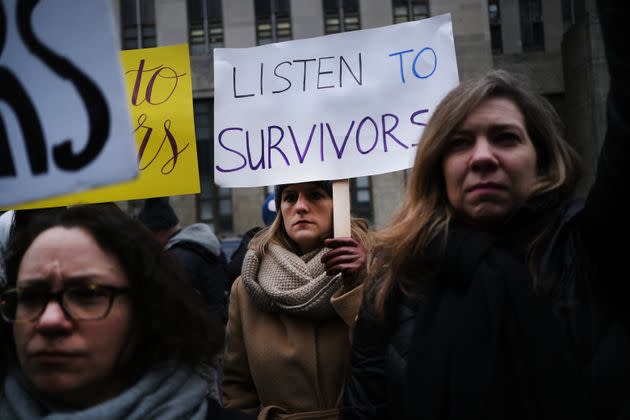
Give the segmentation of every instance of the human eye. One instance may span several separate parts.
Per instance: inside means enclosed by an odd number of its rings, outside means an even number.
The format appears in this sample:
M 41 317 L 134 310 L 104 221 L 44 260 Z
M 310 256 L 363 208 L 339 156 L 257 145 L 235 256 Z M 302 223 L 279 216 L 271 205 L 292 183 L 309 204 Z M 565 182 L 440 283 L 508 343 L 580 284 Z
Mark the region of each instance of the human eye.
M 294 203 L 295 202 L 297 198 L 297 194 L 292 191 L 284 191 L 283 194 L 282 199 L 283 197 L 283 201 L 290 203 Z
M 26 287 L 24 288 L 19 288 L 17 291 L 17 300 L 20 305 L 27 307 L 38 307 L 44 302 L 48 301 L 48 290 L 38 287 Z
M 316 201 L 317 201 L 325 197 L 325 196 L 321 191 L 317 190 L 312 190 L 314 191 L 309 192 L 308 196 L 309 200 Z
M 455 135 L 449 140 L 447 148 L 447 152 L 454 152 L 464 150 L 469 147 L 471 143 L 471 139 L 465 136 L 461 135 Z
M 516 142 L 520 141 L 520 136 L 513 132 L 508 131 L 500 133 L 496 136 L 496 140 L 503 143 L 509 143 Z
M 85 285 L 72 287 L 65 290 L 65 299 L 72 303 L 87 305 L 98 304 L 109 298 L 109 292 L 106 288 L 93 284 Z

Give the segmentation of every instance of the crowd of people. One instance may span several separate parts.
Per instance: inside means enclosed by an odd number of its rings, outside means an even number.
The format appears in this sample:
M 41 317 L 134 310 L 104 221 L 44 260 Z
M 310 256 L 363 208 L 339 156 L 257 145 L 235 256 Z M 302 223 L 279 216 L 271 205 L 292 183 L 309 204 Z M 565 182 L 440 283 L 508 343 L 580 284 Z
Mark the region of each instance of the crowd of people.
M 136 218 L 112 203 L 3 214 L 0 218 L 0 419 L 409 419 L 630 419 L 630 311 L 626 302 L 629 288 L 624 278 L 625 246 L 619 244 L 630 232 L 620 201 L 626 191 L 624 174 L 630 155 L 630 60 L 623 44 L 621 12 L 603 0 L 599 5 L 610 75 L 606 137 L 601 150 L 595 181 L 584 199 L 576 199 L 581 163 L 566 139 L 554 108 L 517 76 L 499 69 L 460 84 L 439 103 L 423 132 L 402 205 L 388 226 L 374 232 L 364 220 L 352 219 L 349 237 L 334 237 L 332 182 L 325 180 L 279 185 L 263 206 L 265 226 L 251 229 L 229 267 L 216 237 L 206 224 L 181 225 L 167 199 L 150 199 Z

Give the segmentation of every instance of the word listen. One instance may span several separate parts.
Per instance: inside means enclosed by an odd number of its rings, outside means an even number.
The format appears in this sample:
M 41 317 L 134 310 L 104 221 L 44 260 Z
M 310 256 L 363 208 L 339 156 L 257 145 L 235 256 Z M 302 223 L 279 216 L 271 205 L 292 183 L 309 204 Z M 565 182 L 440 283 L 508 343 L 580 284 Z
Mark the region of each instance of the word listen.
M 243 98 L 266 94 L 270 91 L 274 95 L 297 89 L 303 91 L 335 88 L 344 86 L 344 81 L 348 80 L 352 83 L 361 86 L 363 78 L 362 56 L 359 52 L 354 60 L 341 56 L 337 57 L 332 56 L 296 59 L 289 61 L 283 61 L 272 66 L 273 70 L 270 74 L 264 63 L 259 63 L 258 80 L 253 82 L 250 80 L 244 83 L 247 87 L 242 89 L 237 87 L 237 67 L 232 67 L 232 85 L 234 98 Z

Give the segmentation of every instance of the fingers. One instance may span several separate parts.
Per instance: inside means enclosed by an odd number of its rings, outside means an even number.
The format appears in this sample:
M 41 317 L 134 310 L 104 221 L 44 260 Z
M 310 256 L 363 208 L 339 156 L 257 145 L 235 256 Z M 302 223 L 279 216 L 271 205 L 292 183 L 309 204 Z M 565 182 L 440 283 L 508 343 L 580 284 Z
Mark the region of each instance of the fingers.
M 339 237 L 335 238 L 329 238 L 324 240 L 324 246 L 330 248 L 334 249 L 340 247 L 346 246 L 353 247 L 357 247 L 359 246 L 358 242 L 354 239 L 350 237 Z
M 336 248 L 329 251 L 322 256 L 321 261 L 323 264 L 327 264 L 331 260 L 341 256 L 348 255 L 355 255 L 355 256 L 360 254 L 359 248 L 347 247 L 342 247 L 340 248 Z
M 344 255 L 339 255 L 322 262 L 326 268 L 327 271 L 332 268 L 343 264 L 348 265 L 346 264 L 351 264 L 356 262 L 360 263 L 359 258 L 360 260 L 360 255 L 352 254 L 342 254 Z
M 327 275 L 334 275 L 339 273 L 343 273 L 344 277 L 352 276 L 362 270 L 366 264 L 367 259 L 366 252 L 353 238 L 334 238 L 329 242 L 338 247 L 332 249 L 322 256 L 321 262 L 324 264 Z

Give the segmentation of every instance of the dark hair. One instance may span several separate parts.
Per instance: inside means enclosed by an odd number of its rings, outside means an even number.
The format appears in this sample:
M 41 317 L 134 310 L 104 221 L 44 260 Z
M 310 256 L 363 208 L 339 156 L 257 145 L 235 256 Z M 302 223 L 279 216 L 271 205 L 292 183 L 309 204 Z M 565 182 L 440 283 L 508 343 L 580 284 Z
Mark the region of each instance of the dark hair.
M 163 250 L 150 231 L 139 222 L 126 214 L 114 204 L 72 206 L 61 213 L 34 219 L 27 228 L 12 239 L 6 261 L 8 288 L 16 286 L 18 270 L 24 255 L 34 240 L 43 232 L 51 227 L 80 228 L 88 232 L 105 252 L 114 257 L 120 264 L 128 280 L 132 315 L 132 337 L 129 355 L 117 367 L 117 376 L 131 383 L 160 363 L 170 361 L 195 368 L 202 364 L 211 364 L 213 356 L 221 351 L 223 343 L 223 330 L 218 319 L 213 318 L 199 294 L 195 292 L 175 258 L 169 253 Z M 10 325 L 0 321 L 0 339 L 13 341 Z M 8 357 L 13 357 L 14 344 L 6 345 L 10 354 L 5 355 L 5 365 Z
M 180 222 L 174 210 L 170 205 L 168 197 L 160 197 L 158 198 L 151 198 L 145 200 L 144 206 L 138 215 L 138 219 L 148 228 L 153 232 L 157 232 L 167 230 L 175 226 Z

